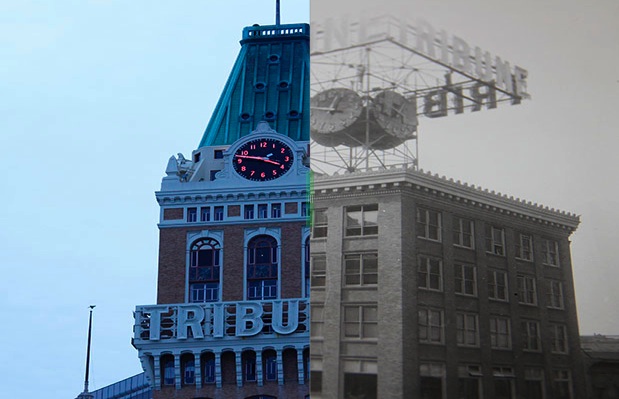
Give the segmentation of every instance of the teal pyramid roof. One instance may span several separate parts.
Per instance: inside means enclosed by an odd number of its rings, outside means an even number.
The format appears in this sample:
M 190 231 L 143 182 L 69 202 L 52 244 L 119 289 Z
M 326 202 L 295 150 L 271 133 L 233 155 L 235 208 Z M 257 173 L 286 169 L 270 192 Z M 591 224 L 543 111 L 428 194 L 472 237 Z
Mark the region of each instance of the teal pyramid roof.
M 252 132 L 260 121 L 267 121 L 273 129 L 298 141 L 309 141 L 309 24 L 284 24 L 286 25 L 253 26 L 244 28 L 240 52 L 198 147 L 217 145 L 227 145 Z

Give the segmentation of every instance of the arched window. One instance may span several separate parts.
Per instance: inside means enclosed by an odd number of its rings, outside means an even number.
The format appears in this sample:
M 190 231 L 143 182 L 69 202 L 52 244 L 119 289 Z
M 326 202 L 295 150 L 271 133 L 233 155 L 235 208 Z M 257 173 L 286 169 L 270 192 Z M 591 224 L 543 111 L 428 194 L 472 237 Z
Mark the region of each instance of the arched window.
M 247 299 L 254 300 L 274 299 L 277 298 L 278 267 L 278 248 L 276 239 L 267 235 L 260 235 L 251 239 L 248 244 L 247 265 Z
M 189 282 L 189 302 L 213 302 L 219 300 L 220 270 L 220 243 L 211 238 L 203 238 L 193 243 L 190 249 Z
M 304 248 L 303 270 L 304 286 L 304 293 L 305 297 L 310 297 L 310 241 L 308 236 L 305 241 Z

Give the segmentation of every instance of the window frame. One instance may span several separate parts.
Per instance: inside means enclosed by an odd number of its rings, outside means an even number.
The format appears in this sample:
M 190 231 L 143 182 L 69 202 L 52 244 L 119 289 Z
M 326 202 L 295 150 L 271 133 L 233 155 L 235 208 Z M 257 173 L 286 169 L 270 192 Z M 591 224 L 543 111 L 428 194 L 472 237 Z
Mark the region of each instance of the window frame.
M 359 287 L 378 286 L 378 252 L 374 251 L 372 252 L 368 252 L 348 253 L 343 256 L 344 267 L 342 268 L 344 273 L 343 280 L 343 285 L 346 287 Z M 355 272 L 349 272 L 349 264 L 357 258 L 359 269 Z M 366 273 L 366 269 L 371 266 L 366 265 L 371 262 L 371 258 L 373 258 L 375 263 L 374 272 Z M 358 282 L 350 282 L 348 278 L 353 279 L 354 277 L 358 277 Z M 369 278 L 369 282 L 365 281 Z
M 523 351 L 532 352 L 542 352 L 541 336 L 540 325 L 539 321 L 535 320 L 521 320 L 521 327 L 522 345 Z M 534 326 L 534 331 L 531 330 L 531 326 Z
M 378 213 L 379 207 L 377 203 L 372 204 L 367 204 L 346 206 L 344 210 L 345 223 L 344 224 L 344 233 L 345 237 L 357 237 L 374 236 L 378 235 Z M 359 221 L 359 226 L 351 226 L 351 221 L 355 219 L 349 215 L 356 213 L 360 212 Z M 375 222 L 370 219 L 376 219 Z M 358 229 L 358 234 L 352 232 L 357 232 Z
M 489 224 L 486 224 L 485 238 L 486 242 L 486 253 L 488 254 L 505 257 L 506 256 L 505 239 L 505 230 L 504 228 Z M 500 233 L 500 242 L 497 242 L 497 238 L 495 233 Z
M 453 245 L 457 247 L 471 249 L 475 249 L 475 225 L 473 220 L 465 218 L 458 216 L 454 216 L 452 229 L 453 235 Z M 471 231 L 469 232 L 464 231 L 464 227 L 465 223 L 469 225 Z M 465 245 L 465 237 L 469 236 L 470 241 L 470 245 Z
M 322 208 L 320 209 L 314 209 L 311 213 L 311 224 L 312 230 L 311 234 L 312 238 L 326 238 L 328 234 L 328 219 L 327 208 Z
M 551 309 L 558 309 L 562 310 L 565 309 L 565 302 L 563 290 L 563 281 L 551 279 L 547 281 L 547 307 Z M 558 293 L 556 292 L 558 289 Z
M 347 304 L 343 306 L 343 326 L 342 330 L 343 338 L 347 340 L 367 340 L 376 341 L 378 338 L 378 308 L 377 304 Z M 350 316 L 354 316 L 354 319 L 350 320 Z
M 491 348 L 498 350 L 512 350 L 512 344 L 511 323 L 509 318 L 500 316 L 492 315 L 489 319 L 489 328 L 491 339 Z M 504 325 L 506 331 L 499 331 Z M 500 343 L 505 340 L 505 345 Z M 500 327 L 499 323 L 504 324 Z
M 428 344 L 441 345 L 445 344 L 445 332 L 444 311 L 440 309 L 428 308 L 424 307 L 418 309 L 418 338 L 420 343 Z M 426 323 L 422 323 L 422 314 L 425 314 Z M 432 333 L 438 331 L 438 339 L 432 338 L 436 335 Z M 421 333 L 425 330 L 425 333 Z
M 567 326 L 563 324 L 551 324 L 551 329 L 552 333 L 551 338 L 551 353 L 556 354 L 569 354 L 569 344 L 568 337 Z
M 534 262 L 534 242 L 532 234 L 518 233 L 518 240 L 516 243 L 516 259 L 529 262 Z
M 476 297 L 478 292 L 477 283 L 477 269 L 475 265 L 459 263 L 454 264 L 455 294 L 467 296 Z M 467 292 L 467 284 L 470 280 L 466 279 L 466 270 L 472 270 L 472 292 Z M 462 273 L 459 276 L 458 272 Z
M 488 293 L 488 298 L 495 301 L 508 302 L 509 300 L 509 290 L 508 275 L 507 271 L 495 269 L 487 269 Z M 503 276 L 503 285 L 498 285 L 497 273 L 501 273 Z M 500 298 L 498 295 L 500 286 L 504 288 L 504 297 Z M 492 273 L 492 283 L 490 280 L 490 273 Z
M 479 347 L 480 343 L 479 330 L 479 319 L 478 314 L 473 313 L 461 312 L 456 312 L 456 340 L 457 346 L 464 347 Z M 473 335 L 473 342 L 467 339 L 467 334 L 470 334 L 472 331 Z M 472 318 L 472 327 L 471 323 L 470 318 Z
M 443 280 L 443 263 L 441 259 L 436 258 L 424 255 L 420 255 L 418 258 L 417 273 L 417 288 L 425 290 L 438 292 L 442 292 L 444 287 Z M 438 274 L 432 272 L 430 262 L 438 262 Z M 432 284 L 433 283 L 432 276 L 435 276 L 438 275 L 438 287 L 433 287 Z M 424 272 L 422 269 L 424 266 L 426 269 Z M 422 278 L 422 274 L 425 274 L 425 278 Z
M 542 240 L 542 263 L 547 266 L 552 267 L 560 267 L 560 260 L 559 245 L 558 241 L 550 239 L 544 238 Z
M 517 282 L 518 298 L 519 304 L 533 306 L 537 306 L 538 304 L 537 279 L 533 276 L 527 275 L 517 275 Z
M 417 218 L 416 222 L 417 230 L 417 237 L 423 239 L 436 242 L 442 242 L 442 213 L 439 211 L 423 207 L 417 207 L 416 214 Z M 433 223 L 432 216 L 436 215 L 436 225 L 431 224 Z M 432 238 L 432 233 L 435 233 L 436 238 Z

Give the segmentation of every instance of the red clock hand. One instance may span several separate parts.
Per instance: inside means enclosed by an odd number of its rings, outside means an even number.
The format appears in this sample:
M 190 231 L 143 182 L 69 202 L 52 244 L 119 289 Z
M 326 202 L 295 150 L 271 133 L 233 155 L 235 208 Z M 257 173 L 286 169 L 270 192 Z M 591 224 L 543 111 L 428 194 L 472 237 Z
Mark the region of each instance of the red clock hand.
M 280 165 L 280 163 L 275 161 L 273 161 L 265 157 L 252 156 L 238 155 L 238 154 L 234 156 L 240 158 L 245 158 L 258 160 L 269 163 L 277 165 Z

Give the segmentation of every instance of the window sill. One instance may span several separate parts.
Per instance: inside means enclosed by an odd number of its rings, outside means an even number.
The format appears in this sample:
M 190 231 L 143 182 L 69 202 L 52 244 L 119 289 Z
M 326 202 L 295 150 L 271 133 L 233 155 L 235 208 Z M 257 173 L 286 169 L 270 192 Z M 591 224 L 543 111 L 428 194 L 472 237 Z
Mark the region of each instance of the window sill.
M 468 250 L 475 250 L 475 247 L 473 246 L 470 247 L 458 244 L 453 244 L 454 247 Z

